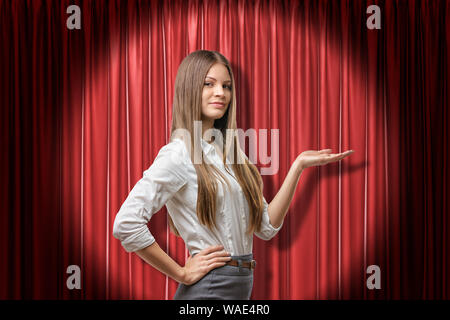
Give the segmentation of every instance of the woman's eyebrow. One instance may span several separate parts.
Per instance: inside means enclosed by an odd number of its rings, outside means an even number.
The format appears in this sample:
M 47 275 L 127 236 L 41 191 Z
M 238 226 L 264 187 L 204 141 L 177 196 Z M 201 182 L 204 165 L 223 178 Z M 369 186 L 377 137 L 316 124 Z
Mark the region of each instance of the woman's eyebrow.
M 216 80 L 216 79 L 210 76 L 206 76 L 206 78 L 210 78 L 211 79 Z M 230 84 L 231 80 L 226 80 L 223 82 L 229 82 Z

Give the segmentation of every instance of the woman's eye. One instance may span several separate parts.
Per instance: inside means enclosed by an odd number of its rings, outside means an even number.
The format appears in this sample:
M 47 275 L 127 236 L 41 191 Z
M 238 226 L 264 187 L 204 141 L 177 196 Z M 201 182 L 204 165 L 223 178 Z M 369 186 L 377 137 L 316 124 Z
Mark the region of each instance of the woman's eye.
M 230 85 L 224 85 L 223 87 L 228 89 L 231 90 L 232 90 L 232 86 Z M 204 85 L 207 86 L 213 86 L 213 84 L 209 82 L 205 82 Z

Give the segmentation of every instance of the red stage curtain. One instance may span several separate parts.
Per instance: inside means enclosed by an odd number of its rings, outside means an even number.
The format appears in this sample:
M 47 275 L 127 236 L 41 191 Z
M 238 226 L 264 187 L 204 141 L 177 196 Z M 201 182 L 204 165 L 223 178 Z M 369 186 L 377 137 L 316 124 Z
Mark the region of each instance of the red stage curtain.
M 0 2 L 0 101 L 1 141 L 0 299 L 172 299 L 178 284 L 147 265 L 135 255 L 126 253 L 112 234 L 113 220 L 126 196 L 163 145 L 167 143 L 170 130 L 174 82 L 178 66 L 185 56 L 196 49 L 220 50 L 230 61 L 236 76 L 238 103 L 238 126 L 244 129 L 280 129 L 280 167 L 276 175 L 264 176 L 264 196 L 271 202 L 296 156 L 304 150 L 330 148 L 335 152 L 352 149 L 357 152 L 340 163 L 304 170 L 282 230 L 268 243 L 255 237 L 254 252 L 257 263 L 252 299 L 445 299 L 449 297 L 449 210 L 448 131 L 449 115 L 450 1 L 131 1 L 19 0 Z M 187 254 L 183 241 L 169 232 L 165 207 L 148 224 L 159 245 L 183 266 Z M 81 7 L 82 30 L 67 30 L 67 8 L 74 3 Z M 381 29 L 368 30 L 366 8 L 374 3 L 381 8 Z M 66 285 L 68 265 L 81 267 L 81 289 L 69 290 Z M 368 265 L 380 266 L 381 290 L 369 290 L 366 285 Z

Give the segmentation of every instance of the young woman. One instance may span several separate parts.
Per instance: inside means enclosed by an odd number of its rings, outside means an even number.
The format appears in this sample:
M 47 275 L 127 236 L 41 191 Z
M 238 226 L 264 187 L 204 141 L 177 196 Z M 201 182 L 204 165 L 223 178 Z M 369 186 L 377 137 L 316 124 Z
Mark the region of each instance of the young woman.
M 264 198 L 262 180 L 257 168 L 250 162 L 239 146 L 239 140 L 236 134 L 236 97 L 234 76 L 229 63 L 223 55 L 214 51 L 199 50 L 192 53 L 185 58 L 179 67 L 175 83 L 172 126 L 170 143 L 162 147 L 153 163 L 133 188 L 117 214 L 114 224 L 113 235 L 120 240 L 126 252 L 133 252 L 155 268 L 180 283 L 173 299 L 250 299 L 253 285 L 253 273 L 256 263 L 253 259 L 252 250 L 253 234 L 264 240 L 270 240 L 281 228 L 302 171 L 307 167 L 325 164 L 343 159 L 354 151 L 332 154 L 330 149 L 303 152 L 294 161 L 280 189 L 269 205 Z M 159 211 L 163 205 L 167 206 L 169 223 L 172 231 L 183 239 L 190 253 L 184 266 L 180 266 L 159 247 L 146 225 L 153 214 Z

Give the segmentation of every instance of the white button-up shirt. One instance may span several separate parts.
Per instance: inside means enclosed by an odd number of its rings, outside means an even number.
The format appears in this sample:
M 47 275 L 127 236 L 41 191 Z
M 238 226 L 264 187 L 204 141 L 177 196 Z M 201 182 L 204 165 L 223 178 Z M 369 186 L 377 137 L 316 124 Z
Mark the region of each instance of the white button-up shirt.
M 217 229 L 211 230 L 199 222 L 196 211 L 198 185 L 197 180 L 197 175 L 184 142 L 178 138 L 173 141 L 162 147 L 152 165 L 143 173 L 143 177 L 137 182 L 122 205 L 115 219 L 113 230 L 114 237 L 121 241 L 122 245 L 127 252 L 137 251 L 151 245 L 155 240 L 148 228 L 147 224 L 151 217 L 165 205 L 174 224 L 185 243 L 191 255 L 195 254 L 209 246 L 223 245 L 225 250 L 234 255 L 243 255 L 252 253 L 253 236 L 246 233 L 249 221 L 249 209 L 247 201 L 240 185 L 234 177 L 234 171 L 229 167 L 233 175 L 226 171 L 221 158 L 213 146 L 202 139 L 201 143 L 205 155 L 229 180 L 231 187 L 231 192 L 218 181 L 218 189 L 216 211 L 216 221 Z M 255 232 L 256 236 L 264 240 L 269 240 L 280 230 L 283 224 L 275 228 L 269 223 L 268 204 L 263 197 L 264 207 L 261 228 L 260 232 Z

